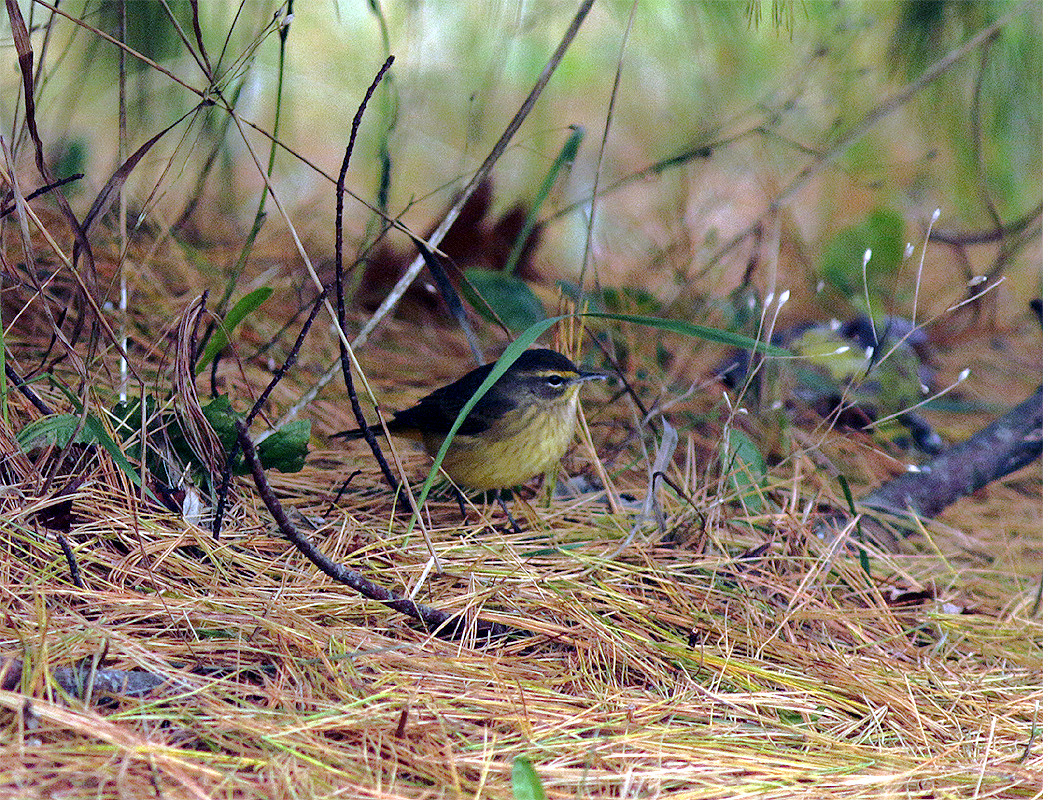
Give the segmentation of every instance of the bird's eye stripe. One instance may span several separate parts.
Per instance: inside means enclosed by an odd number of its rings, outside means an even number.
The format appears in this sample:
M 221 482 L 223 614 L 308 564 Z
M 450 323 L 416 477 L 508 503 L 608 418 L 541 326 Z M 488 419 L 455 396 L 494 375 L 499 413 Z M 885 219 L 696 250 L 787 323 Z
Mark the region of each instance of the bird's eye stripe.
M 538 379 L 542 381 L 548 386 L 555 390 L 565 386 L 576 380 L 579 374 L 557 371 L 547 371 L 542 373 L 538 373 Z

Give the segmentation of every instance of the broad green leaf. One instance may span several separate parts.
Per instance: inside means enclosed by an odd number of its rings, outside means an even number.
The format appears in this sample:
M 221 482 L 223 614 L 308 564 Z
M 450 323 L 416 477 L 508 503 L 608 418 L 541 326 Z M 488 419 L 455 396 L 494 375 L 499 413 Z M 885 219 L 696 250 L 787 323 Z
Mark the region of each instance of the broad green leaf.
M 522 330 L 546 317 L 546 312 L 542 304 L 525 281 L 508 273 L 477 268 L 470 268 L 465 271 L 466 282 L 463 287 L 463 292 L 472 306 L 490 321 L 494 321 L 492 314 L 487 313 L 490 308 L 509 330 Z
M 25 449 L 41 442 L 63 447 L 68 444 L 79 423 L 79 416 L 74 414 L 57 414 L 48 416 L 27 425 L 17 435 L 18 443 Z M 141 486 L 140 476 L 119 447 L 111 438 L 100 419 L 89 413 L 84 422 L 83 428 L 74 440 L 78 443 L 89 444 L 98 444 L 111 456 L 113 460 L 135 485 Z
M 639 287 L 605 287 L 602 292 L 602 296 L 605 309 L 608 313 L 614 313 L 633 314 L 637 312 L 646 317 L 660 312 L 662 304 L 658 297 L 647 290 Z
M 307 420 L 295 420 L 285 425 L 262 441 L 257 447 L 258 455 L 263 466 L 267 469 L 276 469 L 285 473 L 299 472 L 303 468 L 307 452 L 307 446 L 311 433 L 311 422 Z
M 826 282 L 849 298 L 858 298 L 864 294 L 862 271 L 865 251 L 872 250 L 872 258 L 866 268 L 866 281 L 870 288 L 871 298 L 875 299 L 876 289 L 885 278 L 889 280 L 901 265 L 904 251 L 904 222 L 899 215 L 889 209 L 876 209 L 868 214 L 862 223 L 842 229 L 834 234 L 825 245 L 820 263 L 820 274 Z
M 39 445 L 55 445 L 59 447 L 65 447 L 78 427 L 80 419 L 78 415 L 65 413 L 45 416 L 26 425 L 17 434 L 16 438 L 20 446 L 27 450 Z M 80 443 L 93 443 L 94 439 L 84 430 L 78 434 L 76 441 Z
M 236 422 L 243 416 L 234 410 L 227 395 L 219 395 L 200 409 L 214 431 L 226 453 L 233 448 L 237 440 Z
M 304 420 L 296 420 L 268 436 L 258 446 L 258 455 L 263 469 L 276 469 L 285 473 L 300 471 L 303 467 L 311 431 L 311 422 Z M 202 408 L 203 413 L 218 437 L 227 454 L 236 446 L 237 436 L 236 423 L 244 416 L 234 409 L 226 395 L 221 395 Z M 245 467 L 240 456 L 235 465 L 236 472 L 245 473 Z M 195 455 L 191 453 L 192 462 L 202 467 Z
M 865 226 L 872 251 L 872 260 L 869 265 L 875 275 L 890 276 L 897 272 L 902 263 L 905 249 L 905 225 L 901 216 L 889 209 L 883 208 L 871 211 L 867 216 Z

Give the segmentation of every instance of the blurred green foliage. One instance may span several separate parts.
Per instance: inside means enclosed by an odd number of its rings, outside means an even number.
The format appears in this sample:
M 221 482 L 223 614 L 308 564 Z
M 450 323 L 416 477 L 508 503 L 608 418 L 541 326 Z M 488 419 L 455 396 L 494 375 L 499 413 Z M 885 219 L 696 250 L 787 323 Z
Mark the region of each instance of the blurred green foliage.
M 461 291 L 471 305 L 490 322 L 500 321 L 511 331 L 520 331 L 547 317 L 542 303 L 525 281 L 508 273 L 478 268 L 469 268 L 464 274 L 466 280 Z
M 826 284 L 864 308 L 864 295 L 867 285 L 871 303 L 876 305 L 884 298 L 893 297 L 895 278 L 903 261 L 905 224 L 900 215 L 888 209 L 874 209 L 861 223 L 842 228 L 825 241 L 818 272 Z M 871 259 L 865 269 L 865 287 L 863 283 L 863 264 L 866 251 L 871 251 Z M 868 314 L 873 309 L 861 308 Z
M 729 428 L 726 436 L 721 445 L 721 466 L 726 470 L 730 487 L 736 492 L 739 500 L 748 511 L 757 513 L 764 509 L 763 492 L 767 478 L 767 467 L 764 459 L 758 448 L 750 438 L 740 430 Z
M 736 287 L 738 269 L 704 267 L 717 248 L 759 215 L 788 179 L 823 159 L 873 111 L 933 62 L 1003 15 L 1014 15 L 1002 32 L 868 130 L 817 175 L 813 188 L 788 199 L 781 210 L 794 221 L 784 232 L 804 258 L 844 299 L 862 305 L 861 253 L 870 247 L 869 304 L 895 310 L 894 287 L 906 231 L 941 205 L 949 228 L 978 230 L 1017 218 L 1040 201 L 1043 62 L 1040 5 L 1002 2 L 793 2 L 701 3 L 660 0 L 639 4 L 630 29 L 631 2 L 600 1 L 495 171 L 496 204 L 524 198 L 542 219 L 540 256 L 548 278 L 577 277 L 585 262 L 587 225 L 593 227 L 591 269 L 620 265 L 609 280 L 637 285 L 648 297 L 589 293 L 599 274 L 574 293 L 596 308 L 646 315 L 665 313 L 699 315 L 716 302 L 689 302 L 692 294 L 723 295 Z M 290 28 L 280 27 L 279 3 L 199 4 L 199 25 L 216 86 L 246 122 L 271 131 L 278 85 L 284 80 L 286 119 L 278 137 L 311 165 L 280 149 L 271 182 L 295 220 L 310 226 L 308 248 L 332 248 L 331 176 L 343 155 L 352 115 L 387 52 L 397 56 L 390 77 L 364 118 L 349 174 L 349 189 L 420 230 L 473 171 L 525 96 L 575 12 L 575 4 L 544 0 L 479 5 L 442 0 L 296 6 Z M 158 145 L 127 183 L 127 193 L 166 223 L 192 207 L 197 229 L 207 229 L 209 214 L 224 214 L 243 223 L 264 189 L 238 131 L 222 108 L 207 107 L 183 131 Z M 58 18 L 43 62 L 38 121 L 46 139 L 76 143 L 90 185 L 102 186 L 112 173 L 118 127 L 113 45 Z M 197 49 L 190 0 L 161 4 L 108 2 L 89 6 L 83 20 L 115 36 L 119 8 L 126 8 L 128 45 L 160 63 L 177 81 L 130 58 L 131 147 L 203 96 L 216 97 Z M 506 279 L 473 273 L 511 329 L 522 329 L 545 313 L 537 296 Z M 364 204 L 348 200 L 350 246 L 364 252 L 380 226 Z M 19 87 L 13 81 L 0 86 L 0 108 L 6 115 Z M 593 210 L 588 199 L 597 173 L 602 202 Z M 278 33 L 286 33 L 286 62 L 279 62 Z M 671 160 L 696 151 L 706 157 Z

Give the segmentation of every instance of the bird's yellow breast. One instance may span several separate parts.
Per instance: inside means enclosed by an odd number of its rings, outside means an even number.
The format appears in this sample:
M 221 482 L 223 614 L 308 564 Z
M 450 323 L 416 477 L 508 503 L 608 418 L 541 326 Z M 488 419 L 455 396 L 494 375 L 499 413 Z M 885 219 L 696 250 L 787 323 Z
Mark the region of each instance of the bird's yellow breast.
M 549 469 L 561 459 L 574 436 L 579 386 L 568 388 L 566 394 L 550 405 L 535 405 L 507 413 L 479 436 L 455 436 L 441 466 L 454 482 L 465 488 L 478 491 L 514 487 Z M 426 450 L 433 456 L 438 453 L 443 437 L 426 436 L 424 440 Z

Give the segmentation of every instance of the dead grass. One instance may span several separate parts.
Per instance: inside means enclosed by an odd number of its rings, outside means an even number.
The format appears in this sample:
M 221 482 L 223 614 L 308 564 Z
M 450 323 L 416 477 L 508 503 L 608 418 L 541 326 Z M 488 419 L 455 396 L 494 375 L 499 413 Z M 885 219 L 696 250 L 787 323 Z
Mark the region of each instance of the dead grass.
M 72 588 L 55 534 L 39 523 L 31 495 L 6 494 L 3 520 L 4 653 L 25 660 L 18 690 L 2 692 L 4 790 L 24 797 L 511 797 L 510 770 L 515 757 L 531 759 L 550 797 L 1040 797 L 1043 763 L 1036 738 L 1043 681 L 1043 624 L 1028 616 L 1043 538 L 1038 523 L 1007 513 L 999 536 L 966 535 L 996 529 L 991 502 L 961 503 L 958 525 L 938 525 L 899 555 L 870 552 L 866 563 L 809 535 L 808 498 L 822 495 L 812 462 L 799 456 L 801 478 L 778 482 L 775 511 L 750 517 L 733 504 L 708 514 L 716 499 L 704 490 L 689 503 L 664 495 L 668 528 L 706 546 L 663 545 L 648 524 L 615 556 L 636 520 L 595 500 L 528 503 L 523 534 L 505 533 L 495 506 L 462 523 L 451 501 L 432 505 L 429 532 L 445 572 L 429 572 L 426 544 L 391 512 L 389 495 L 358 450 L 315 451 L 303 473 L 275 478 L 276 490 L 331 558 L 434 606 L 508 624 L 517 634 L 499 642 L 445 641 L 324 577 L 280 539 L 246 487 L 217 542 L 207 531 L 133 501 L 101 453 L 73 498 L 70 538 L 86 587 Z M 145 699 L 66 697 L 48 677 L 52 670 L 106 653 L 106 667 L 148 670 L 169 679 L 168 687 Z M 616 475 L 623 492 L 643 493 L 640 471 Z M 592 398 L 587 413 L 596 422 L 617 413 Z M 345 476 L 363 469 L 333 508 L 329 500 Z M 769 548 L 753 561 L 735 558 L 767 541 Z M 1018 492 L 995 488 L 1009 513 Z M 409 455 L 407 472 L 421 473 L 424 459 Z M 1038 494 L 1017 507 L 1039 509 Z M 1036 565 L 1020 558 L 1034 549 Z

